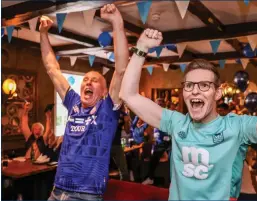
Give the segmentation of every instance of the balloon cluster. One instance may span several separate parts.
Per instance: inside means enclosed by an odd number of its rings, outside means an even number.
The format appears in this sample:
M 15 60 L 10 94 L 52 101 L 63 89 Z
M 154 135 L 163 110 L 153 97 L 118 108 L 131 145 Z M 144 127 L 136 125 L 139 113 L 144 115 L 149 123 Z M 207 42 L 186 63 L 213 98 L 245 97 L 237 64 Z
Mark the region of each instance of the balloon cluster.
M 237 71 L 234 77 L 234 82 L 239 89 L 243 92 L 248 91 L 247 89 L 250 82 L 249 81 L 249 74 L 247 72 L 243 71 Z M 251 92 L 247 94 L 246 95 L 245 102 L 245 106 L 248 110 L 251 114 L 252 113 L 257 111 L 257 93 L 255 92 Z

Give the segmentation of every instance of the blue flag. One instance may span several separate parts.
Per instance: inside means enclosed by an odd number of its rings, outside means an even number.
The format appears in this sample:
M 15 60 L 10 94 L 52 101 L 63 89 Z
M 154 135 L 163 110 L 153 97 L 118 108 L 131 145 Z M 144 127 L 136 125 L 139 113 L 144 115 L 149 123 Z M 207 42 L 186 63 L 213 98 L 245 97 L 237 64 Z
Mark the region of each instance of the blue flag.
M 248 6 L 249 4 L 249 0 L 244 0 L 245 5 Z
M 95 56 L 93 55 L 89 55 L 89 62 L 91 67 L 92 67 L 95 59 Z
M 224 69 L 226 60 L 219 60 L 219 64 L 222 69 Z
M 1 28 L 1 37 L 5 36 L 4 35 L 5 29 L 3 28 Z
M 184 72 L 187 65 L 188 64 L 180 64 L 180 68 L 182 72 Z
M 6 27 L 7 32 L 8 36 L 8 41 L 10 44 L 11 41 L 14 28 L 14 26 L 8 26 L 10 27 Z
M 56 60 L 59 61 L 60 57 L 59 55 L 56 55 Z
M 147 67 L 147 69 L 150 75 L 152 75 L 153 69 L 153 68 L 154 67 L 151 66 Z
M 159 47 L 155 47 L 155 51 L 156 51 L 157 58 L 159 58 L 163 48 L 163 46 L 157 46 Z
M 138 9 L 141 19 L 144 24 L 146 23 L 149 12 L 152 2 L 151 1 L 148 1 L 144 2 L 138 2 L 137 5 Z
M 219 40 L 213 40 L 215 41 L 210 41 L 210 42 L 212 49 L 213 53 L 216 54 L 217 52 L 221 41 Z
M 61 32 L 65 18 L 66 18 L 67 13 L 57 13 L 56 16 L 57 22 L 59 33 Z

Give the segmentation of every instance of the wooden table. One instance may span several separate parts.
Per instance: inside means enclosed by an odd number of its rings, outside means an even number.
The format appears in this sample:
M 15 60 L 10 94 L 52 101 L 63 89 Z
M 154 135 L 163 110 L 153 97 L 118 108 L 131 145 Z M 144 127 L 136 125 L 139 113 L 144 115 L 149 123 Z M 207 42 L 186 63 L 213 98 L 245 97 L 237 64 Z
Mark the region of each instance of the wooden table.
M 14 161 L 12 161 L 8 163 L 8 167 L 2 168 L 2 175 L 7 176 L 5 177 L 10 177 L 13 179 L 17 179 L 22 178 L 28 176 L 35 175 L 39 173 L 55 170 L 57 166 L 58 165 L 53 166 L 49 166 L 44 164 L 40 165 L 41 164 L 34 164 L 29 160 L 28 160 L 24 162 Z

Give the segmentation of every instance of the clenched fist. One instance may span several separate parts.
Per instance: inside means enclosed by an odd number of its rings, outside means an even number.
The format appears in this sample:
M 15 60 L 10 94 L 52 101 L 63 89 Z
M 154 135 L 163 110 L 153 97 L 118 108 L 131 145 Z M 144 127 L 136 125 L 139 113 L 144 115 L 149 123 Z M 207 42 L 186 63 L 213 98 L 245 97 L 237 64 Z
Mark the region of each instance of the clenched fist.
M 53 23 L 53 22 L 50 18 L 46 16 L 42 16 L 40 19 L 40 23 L 39 30 L 41 33 L 47 33 L 49 29 L 50 29 Z
M 147 52 L 148 50 L 148 49 L 159 46 L 163 40 L 162 33 L 157 30 L 151 29 L 146 29 L 141 35 L 139 39 L 138 38 L 137 47 L 141 50 Z

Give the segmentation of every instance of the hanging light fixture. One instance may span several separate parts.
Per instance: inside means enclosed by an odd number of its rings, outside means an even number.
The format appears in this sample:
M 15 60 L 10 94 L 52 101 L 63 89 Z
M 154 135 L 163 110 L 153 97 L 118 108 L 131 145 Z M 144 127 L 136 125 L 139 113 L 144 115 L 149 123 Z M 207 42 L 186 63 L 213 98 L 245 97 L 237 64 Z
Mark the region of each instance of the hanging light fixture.
M 2 88 L 4 93 L 8 95 L 9 96 L 13 96 L 14 92 L 15 94 L 16 88 L 17 86 L 15 81 L 13 79 L 7 78 L 3 83 Z

